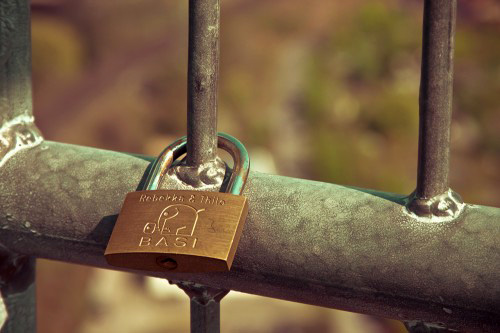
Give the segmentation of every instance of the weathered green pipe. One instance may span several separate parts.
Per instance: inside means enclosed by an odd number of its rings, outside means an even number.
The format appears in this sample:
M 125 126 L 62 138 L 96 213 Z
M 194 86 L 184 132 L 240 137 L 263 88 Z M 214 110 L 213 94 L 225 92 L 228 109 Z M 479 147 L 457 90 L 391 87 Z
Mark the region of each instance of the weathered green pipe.
M 215 287 L 398 319 L 445 323 L 448 327 L 476 331 L 494 331 L 499 324 L 500 266 L 500 208 L 466 205 L 458 219 L 446 222 L 428 222 L 414 218 L 406 213 L 402 196 L 300 179 L 251 172 L 244 194 L 249 198 L 249 214 L 231 272 L 210 274 L 164 274 L 142 273 L 177 280 L 188 280 Z M 33 256 L 114 269 L 106 264 L 102 255 L 125 194 L 137 188 L 149 164 L 148 160 L 127 154 L 45 141 L 41 146 L 19 152 L 0 169 L 1 186 L 0 201 L 0 243 L 12 251 Z M 174 180 L 170 180 L 170 188 L 183 188 Z

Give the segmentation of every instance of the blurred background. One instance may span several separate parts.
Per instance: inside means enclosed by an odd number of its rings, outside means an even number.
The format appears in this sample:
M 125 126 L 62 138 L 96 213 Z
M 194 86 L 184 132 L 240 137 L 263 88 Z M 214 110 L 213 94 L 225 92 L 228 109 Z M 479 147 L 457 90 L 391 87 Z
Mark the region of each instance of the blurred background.
M 413 191 L 416 179 L 418 124 L 418 94 L 420 71 L 422 0 L 379 0 L 367 1 L 233 0 L 221 2 L 221 52 L 219 94 L 219 130 L 234 134 L 249 147 L 253 170 L 406 194 Z M 156 155 L 168 144 L 186 131 L 188 1 L 158 0 L 32 0 L 32 32 L 34 109 L 36 120 L 46 139 L 119 151 Z M 500 3 L 493 0 L 463 1 L 458 4 L 452 134 L 451 185 L 467 202 L 499 207 L 500 125 Z M 189 302 L 187 296 L 166 281 L 99 269 L 38 260 L 38 332 L 124 333 L 189 332 Z M 338 311 L 231 292 L 222 302 L 222 332 L 405 332 L 401 323 Z

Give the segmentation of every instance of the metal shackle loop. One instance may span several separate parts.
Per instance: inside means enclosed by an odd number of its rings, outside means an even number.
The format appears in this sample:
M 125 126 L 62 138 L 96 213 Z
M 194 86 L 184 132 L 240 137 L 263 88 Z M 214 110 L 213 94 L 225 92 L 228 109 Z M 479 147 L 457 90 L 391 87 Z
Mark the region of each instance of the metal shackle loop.
M 227 188 L 227 192 L 236 195 L 241 195 L 247 180 L 250 166 L 250 160 L 247 150 L 241 142 L 228 134 L 218 132 L 218 147 L 226 151 L 232 156 L 234 163 L 233 170 Z M 144 185 L 143 190 L 154 190 L 158 189 L 159 184 L 174 161 L 187 152 L 187 137 L 184 136 L 174 142 L 162 151 L 154 163 Z

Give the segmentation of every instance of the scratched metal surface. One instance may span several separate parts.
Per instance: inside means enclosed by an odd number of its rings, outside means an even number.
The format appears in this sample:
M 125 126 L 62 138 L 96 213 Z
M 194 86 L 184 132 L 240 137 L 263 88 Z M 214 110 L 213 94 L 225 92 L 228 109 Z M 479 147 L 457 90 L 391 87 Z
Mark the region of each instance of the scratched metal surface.
M 249 214 L 231 272 L 226 274 L 150 274 L 176 280 L 188 280 L 214 287 L 221 287 L 261 295 L 398 319 L 424 320 L 470 331 L 495 331 L 499 324 L 500 266 L 500 208 L 468 205 L 456 221 L 431 223 L 420 221 L 405 214 L 402 196 L 356 189 L 338 185 L 251 172 L 244 194 L 249 198 Z M 108 268 L 103 256 L 105 247 L 125 194 L 137 188 L 148 166 L 148 160 L 132 155 L 45 141 L 41 146 L 19 152 L 0 169 L 3 190 L 0 195 L 0 244 L 22 254 Z M 183 188 L 182 184 L 172 182 L 169 186 Z M 12 179 L 24 179 L 14 183 Z

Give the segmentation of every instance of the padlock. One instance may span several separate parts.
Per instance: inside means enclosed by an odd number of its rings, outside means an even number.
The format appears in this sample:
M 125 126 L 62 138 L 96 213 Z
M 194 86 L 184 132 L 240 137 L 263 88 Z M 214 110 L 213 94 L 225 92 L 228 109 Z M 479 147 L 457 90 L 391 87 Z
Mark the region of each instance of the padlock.
M 111 235 L 105 253 L 105 258 L 110 265 L 134 269 L 153 271 L 194 272 L 228 271 L 231 267 L 243 228 L 248 210 L 247 200 L 241 194 L 247 179 L 250 164 L 248 154 L 244 146 L 236 139 L 224 133 L 218 133 L 218 147 L 230 153 L 234 161 L 234 167 L 227 188 L 229 193 L 180 190 L 157 190 L 163 177 L 172 163 L 186 152 L 186 137 L 179 139 L 164 150 L 156 160 L 145 182 L 144 190 L 128 193 Z

